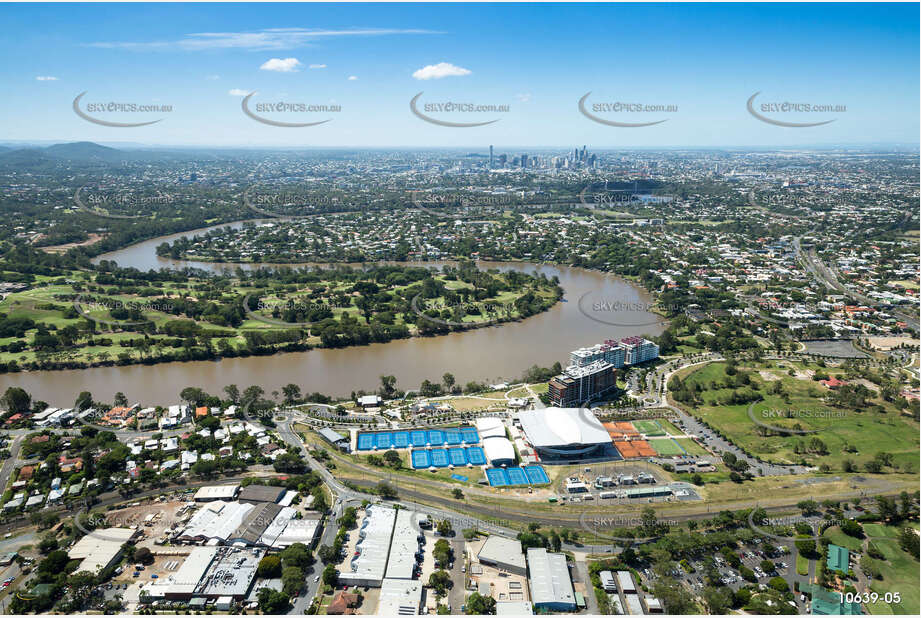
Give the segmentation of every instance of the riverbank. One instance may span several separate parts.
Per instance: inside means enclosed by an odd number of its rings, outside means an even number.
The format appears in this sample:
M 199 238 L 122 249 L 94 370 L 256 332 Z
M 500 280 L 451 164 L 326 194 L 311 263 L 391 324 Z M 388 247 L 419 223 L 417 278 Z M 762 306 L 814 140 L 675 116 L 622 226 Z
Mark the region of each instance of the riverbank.
M 557 278 L 564 297 L 547 310 L 524 320 L 508 322 L 499 328 L 473 328 L 442 337 L 417 337 L 345 348 L 320 348 L 276 354 L 164 363 L 100 366 L 89 368 L 0 374 L 0 390 L 19 385 L 37 398 L 64 407 L 71 405 L 79 392 L 87 390 L 103 400 L 110 400 L 118 390 L 127 393 L 132 400 L 163 401 L 166 387 L 176 398 L 184 386 L 198 386 L 210 392 L 219 392 L 223 386 L 259 384 L 267 393 L 294 382 L 305 392 L 320 392 L 343 398 L 355 390 L 377 390 L 382 375 L 395 375 L 400 388 L 416 388 L 425 378 L 439 383 L 444 372 L 452 373 L 460 385 L 470 381 L 512 382 L 533 365 L 548 367 L 556 362 L 567 363 L 569 350 L 611 339 L 638 335 L 656 336 L 666 329 L 659 316 L 641 309 L 653 305 L 650 293 L 614 274 L 561 265 L 521 262 L 478 262 L 479 267 Z M 198 267 L 218 273 L 228 271 L 230 266 L 179 262 L 157 258 L 155 249 L 163 237 L 135 244 L 118 251 L 103 254 L 93 261 L 109 260 L 141 271 Z M 591 319 L 579 310 L 577 299 L 590 292 L 606 299 L 617 299 L 624 307 L 625 324 L 648 324 L 643 326 L 605 324 Z M 415 266 L 437 266 L 449 262 L 411 263 Z

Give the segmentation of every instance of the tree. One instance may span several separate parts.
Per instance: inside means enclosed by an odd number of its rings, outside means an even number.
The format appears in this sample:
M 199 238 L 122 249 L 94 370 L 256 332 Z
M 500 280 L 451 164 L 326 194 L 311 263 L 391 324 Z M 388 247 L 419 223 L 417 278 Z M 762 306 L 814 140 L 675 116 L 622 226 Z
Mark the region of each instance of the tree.
M 702 592 L 702 596 L 710 615 L 720 615 L 727 614 L 729 609 L 732 607 L 733 599 L 732 590 L 724 586 L 719 587 L 707 586 Z
M 783 577 L 777 576 L 771 578 L 768 584 L 769 587 L 774 589 L 781 593 L 786 593 L 789 589 L 789 584 Z
M 453 527 L 451 521 L 446 519 L 439 521 L 437 527 L 437 531 L 439 535 L 444 536 L 453 536 Z
M 898 536 L 898 541 L 901 548 L 918 560 L 919 556 L 919 535 L 910 527 L 906 525 L 901 527 Z
M 385 481 L 380 481 L 376 487 L 376 491 L 379 496 L 384 499 L 388 500 L 392 500 L 398 497 L 397 489 Z
M 71 587 L 71 597 L 73 600 L 74 609 L 80 610 L 84 609 L 90 598 L 97 592 L 96 579 L 95 575 L 88 571 L 80 571 L 72 575 L 67 578 L 67 585 Z
M 383 460 L 389 465 L 394 468 L 400 468 L 402 464 L 402 460 L 400 455 L 398 451 L 391 449 L 386 451 L 383 455 Z
M 445 566 L 450 562 L 451 554 L 451 550 L 450 545 L 446 539 L 439 539 L 435 544 L 433 550 L 433 557 L 436 563 L 441 566 Z
M 304 584 L 305 579 L 303 570 L 297 566 L 287 566 L 282 569 L 281 577 L 283 585 L 283 590 L 286 595 L 293 596 L 300 591 Z
M 490 615 L 495 614 L 496 601 L 492 597 L 480 595 L 478 592 L 473 592 L 466 600 L 465 614 L 470 615 Z
M 17 387 L 8 387 L 0 401 L 0 405 L 10 413 L 15 414 L 17 413 L 22 414 L 29 412 L 31 403 L 31 397 L 24 389 Z
M 332 564 L 328 564 L 324 569 L 322 576 L 323 583 L 327 585 L 334 587 L 338 581 L 338 577 L 335 566 Z
M 690 594 L 681 584 L 671 577 L 664 577 L 658 579 L 652 588 L 653 595 L 662 601 L 664 608 L 666 614 L 687 614 L 696 613 L 697 609 L 693 598 Z
M 276 591 L 269 588 L 260 588 L 257 594 L 257 600 L 259 609 L 265 614 L 285 614 L 289 607 L 289 601 L 287 596 L 282 592 Z
M 284 403 L 287 405 L 291 405 L 297 402 L 301 397 L 301 390 L 299 386 L 290 382 L 281 389 L 284 396 Z
M 447 591 L 451 586 L 452 582 L 450 575 L 444 569 L 440 569 L 433 572 L 430 576 L 428 584 L 431 588 L 435 590 L 437 596 L 441 597 L 445 595 Z
M 140 547 L 136 549 L 134 556 L 134 560 L 139 563 L 146 565 L 154 564 L 153 563 L 155 559 L 150 549 L 146 547 Z
M 115 406 L 124 407 L 128 407 L 128 400 L 124 393 L 119 391 L 115 393 L 113 402 Z
M 58 549 L 59 544 L 57 540 L 54 536 L 48 535 L 43 538 L 39 544 L 39 551 L 43 554 L 47 554 L 52 551 Z
M 297 542 L 284 549 L 280 554 L 282 562 L 285 567 L 292 566 L 296 566 L 305 569 L 312 565 L 316 561 L 310 550 L 304 543 Z
M 386 376 L 380 376 L 381 384 L 381 396 L 385 398 L 391 398 L 395 392 L 396 378 L 397 377 L 390 375 Z
M 766 573 L 770 573 L 775 570 L 775 566 L 773 562 L 769 560 L 765 559 L 760 562 L 760 568 Z
M 862 526 L 855 520 L 846 520 L 841 523 L 840 527 L 843 532 L 849 536 L 860 539 L 864 537 L 864 531 Z
M 456 380 L 454 375 L 450 373 L 446 373 L 443 375 L 442 382 L 446 392 L 450 393 L 455 385 Z
M 280 576 L 282 572 L 281 559 L 278 555 L 269 555 L 262 558 L 259 563 L 257 569 L 257 576 L 264 578 L 276 578 Z
M 460 500 L 464 499 L 464 495 L 462 490 L 458 488 L 454 488 L 452 491 L 452 494 L 455 499 Z
M 228 398 L 233 404 L 237 404 L 240 400 L 240 393 L 239 389 L 236 384 L 229 384 L 223 388 L 224 393 L 226 394 Z

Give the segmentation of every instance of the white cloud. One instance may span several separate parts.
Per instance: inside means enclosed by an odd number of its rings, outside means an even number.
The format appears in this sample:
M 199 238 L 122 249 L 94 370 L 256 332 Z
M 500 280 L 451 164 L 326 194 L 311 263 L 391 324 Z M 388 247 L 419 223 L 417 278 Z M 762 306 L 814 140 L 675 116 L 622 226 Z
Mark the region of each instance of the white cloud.
M 348 81 L 357 81 L 358 79 L 358 77 L 354 75 L 352 75 L 348 77 Z
M 231 96 L 245 96 L 249 94 L 249 91 L 241 89 L 234 88 L 234 89 L 229 90 L 228 93 Z
M 96 42 L 88 44 L 89 47 L 127 49 L 137 51 L 153 51 L 179 48 L 185 51 L 197 51 L 217 49 L 244 49 L 258 51 L 290 49 L 307 46 L 314 41 L 337 37 L 358 37 L 396 35 L 441 34 L 440 32 L 420 29 L 361 28 L 340 30 L 330 30 L 299 28 L 275 28 L 246 32 L 216 32 L 190 33 L 177 40 L 140 42 Z
M 260 70 L 279 72 L 296 72 L 302 65 L 298 59 L 291 57 L 283 59 L 277 58 L 273 58 L 267 61 L 260 66 Z
M 532 95 L 529 93 L 521 93 L 516 95 L 516 98 L 521 102 L 522 102 L 526 103 L 530 101 Z
M 412 77 L 418 80 L 440 79 L 445 77 L 454 76 L 465 76 L 473 73 L 469 70 L 449 63 L 444 62 L 434 65 L 428 65 L 414 72 Z
M 36 76 L 35 80 L 40 81 L 58 81 L 59 78 L 54 76 Z
M 311 69 L 323 69 L 327 68 L 327 64 L 310 64 L 308 68 Z

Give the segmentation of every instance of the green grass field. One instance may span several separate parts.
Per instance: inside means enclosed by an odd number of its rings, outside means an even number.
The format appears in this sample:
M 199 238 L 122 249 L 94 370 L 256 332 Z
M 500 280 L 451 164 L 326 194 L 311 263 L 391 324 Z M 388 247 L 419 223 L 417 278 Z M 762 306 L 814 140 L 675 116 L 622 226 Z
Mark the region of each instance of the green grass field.
M 872 399 L 873 406 L 881 406 L 884 412 L 831 407 L 824 400 L 828 390 L 813 380 L 790 377 L 784 370 L 742 367 L 763 399 L 754 404 L 753 411 L 755 418 L 766 424 L 790 429 L 817 430 L 813 435 L 766 433 L 747 415 L 749 404 L 731 405 L 721 404 L 734 390 L 730 388 L 711 388 L 724 385 L 730 377 L 725 374 L 726 363 L 712 363 L 687 373 L 684 381 L 687 385 L 701 385 L 704 403 L 697 407 L 682 404 L 688 410 L 722 431 L 734 442 L 765 460 L 786 463 L 828 464 L 834 469 L 839 469 L 845 456 L 859 465 L 873 458 L 883 444 L 899 466 L 910 460 L 916 462 L 920 443 L 918 422 L 900 414 L 894 405 L 879 398 Z M 780 380 L 786 395 L 775 394 L 770 391 L 777 380 L 766 380 L 759 375 L 758 370 L 769 372 Z M 809 443 L 815 436 L 825 444 L 825 453 L 809 451 Z M 791 410 L 795 418 L 786 417 Z
M 899 529 L 894 526 L 888 526 L 881 524 L 868 523 L 863 525 L 864 530 L 867 536 L 873 538 L 882 538 L 897 539 L 899 534 Z
M 859 552 L 862 547 L 862 540 L 850 536 L 846 534 L 837 526 L 833 526 L 824 532 L 823 536 L 828 539 L 834 544 L 855 552 Z
M 804 557 L 801 554 L 797 553 L 795 566 L 796 570 L 799 575 L 808 575 L 808 567 L 809 561 Z
M 875 604 L 866 604 L 871 613 L 888 613 L 886 609 L 895 614 L 918 615 L 921 604 L 921 596 L 919 596 L 919 562 L 899 547 L 898 542 L 890 538 L 881 538 L 871 537 L 871 540 L 887 559 L 883 560 L 868 559 L 879 569 L 882 579 L 875 579 L 870 587 L 872 591 L 882 594 L 899 592 L 902 602 L 886 604 L 881 600 Z
M 665 435 L 665 432 L 656 420 L 636 420 L 632 422 L 634 426 L 641 433 L 651 436 L 660 436 Z
M 665 419 L 658 419 L 657 421 L 660 427 L 664 429 L 668 434 L 673 435 L 683 435 L 683 432 L 679 429 L 672 423 Z
M 692 439 L 690 438 L 677 438 L 674 440 L 686 450 L 688 455 L 695 455 L 702 456 L 711 455 L 706 450 Z
M 678 456 L 686 454 L 672 439 L 653 439 L 648 441 L 654 450 L 661 456 Z

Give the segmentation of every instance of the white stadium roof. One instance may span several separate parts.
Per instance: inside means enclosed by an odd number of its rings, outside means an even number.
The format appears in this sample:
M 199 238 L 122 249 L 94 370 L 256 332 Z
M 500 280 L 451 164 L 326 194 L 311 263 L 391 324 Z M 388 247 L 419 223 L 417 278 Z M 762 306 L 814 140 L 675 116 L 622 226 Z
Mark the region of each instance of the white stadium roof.
M 475 426 L 481 440 L 490 437 L 506 437 L 506 431 L 502 419 L 493 417 L 483 417 L 475 419 Z
M 482 445 L 487 460 L 491 463 L 496 461 L 515 460 L 515 451 L 512 443 L 506 437 L 490 437 L 482 441 Z
M 611 442 L 610 434 L 590 411 L 577 408 L 565 408 L 550 407 L 546 408 L 521 412 L 518 417 L 529 442 L 536 448 L 576 445 L 589 445 L 606 444 Z

